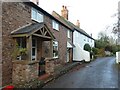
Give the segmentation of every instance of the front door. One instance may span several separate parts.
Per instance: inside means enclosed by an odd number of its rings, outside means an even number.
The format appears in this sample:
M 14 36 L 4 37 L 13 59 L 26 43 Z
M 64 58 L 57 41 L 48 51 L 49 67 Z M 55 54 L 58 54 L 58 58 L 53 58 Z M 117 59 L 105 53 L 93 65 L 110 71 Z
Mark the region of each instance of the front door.
M 34 37 L 32 40 L 32 60 L 36 60 L 37 54 L 37 41 Z

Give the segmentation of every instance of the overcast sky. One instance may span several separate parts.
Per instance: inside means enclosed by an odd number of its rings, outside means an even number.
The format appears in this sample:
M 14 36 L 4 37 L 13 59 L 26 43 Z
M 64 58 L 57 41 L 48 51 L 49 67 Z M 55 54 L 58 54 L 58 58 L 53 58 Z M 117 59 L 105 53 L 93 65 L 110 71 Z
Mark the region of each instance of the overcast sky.
M 39 6 L 49 13 L 51 14 L 53 10 L 60 14 L 61 15 L 62 4 L 63 5 L 67 6 L 67 7 L 69 11 L 69 21 L 73 22 L 75 24 L 78 18 L 79 21 L 80 19 L 80 27 L 85 30 L 88 34 L 92 33 L 94 38 L 97 38 L 98 33 L 101 31 L 105 30 L 106 27 L 112 25 L 115 21 L 116 20 L 115 17 L 110 17 L 113 16 L 116 12 L 117 14 L 118 5 L 118 1 L 120 1 L 120 0 L 38 0 L 40 1 L 40 5 Z M 107 32 L 111 32 L 109 27 L 109 31 L 108 29 Z

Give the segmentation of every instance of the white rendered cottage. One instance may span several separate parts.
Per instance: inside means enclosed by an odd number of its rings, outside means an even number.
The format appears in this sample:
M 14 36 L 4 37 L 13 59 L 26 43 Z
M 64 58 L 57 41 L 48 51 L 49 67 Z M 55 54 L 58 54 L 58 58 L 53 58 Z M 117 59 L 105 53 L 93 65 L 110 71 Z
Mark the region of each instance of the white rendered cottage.
M 73 50 L 73 61 L 80 61 L 85 60 L 87 62 L 91 61 L 90 60 L 90 52 L 84 50 L 84 48 L 85 44 L 89 44 L 91 48 L 94 47 L 94 39 L 92 38 L 92 34 L 90 37 L 84 30 L 80 29 L 80 24 L 78 19 L 75 27 L 74 25 L 73 41 L 73 43 L 75 46 Z

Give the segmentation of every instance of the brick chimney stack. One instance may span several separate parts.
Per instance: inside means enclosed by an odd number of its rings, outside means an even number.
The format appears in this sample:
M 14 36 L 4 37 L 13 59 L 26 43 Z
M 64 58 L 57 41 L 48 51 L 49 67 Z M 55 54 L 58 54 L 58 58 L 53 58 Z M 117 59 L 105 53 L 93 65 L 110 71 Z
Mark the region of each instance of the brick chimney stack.
M 32 2 L 33 2 L 37 5 L 39 5 L 39 0 L 32 0 Z
M 61 12 L 61 16 L 68 20 L 68 11 L 67 7 L 63 5 L 62 8 Z
M 76 25 L 76 26 L 80 28 L 80 24 L 79 20 L 77 20 Z

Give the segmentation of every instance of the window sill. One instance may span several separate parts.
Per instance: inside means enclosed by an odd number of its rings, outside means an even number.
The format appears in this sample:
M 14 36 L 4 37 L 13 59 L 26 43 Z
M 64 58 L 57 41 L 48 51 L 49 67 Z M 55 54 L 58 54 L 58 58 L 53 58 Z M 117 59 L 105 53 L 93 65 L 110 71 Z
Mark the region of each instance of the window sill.
M 32 20 L 33 21 L 39 23 L 43 22 L 42 20 L 41 22 L 37 20 L 31 18 Z
M 53 30 L 60 32 L 59 31 L 59 30 L 53 28 Z
M 58 57 L 53 57 L 53 59 L 58 59 Z

